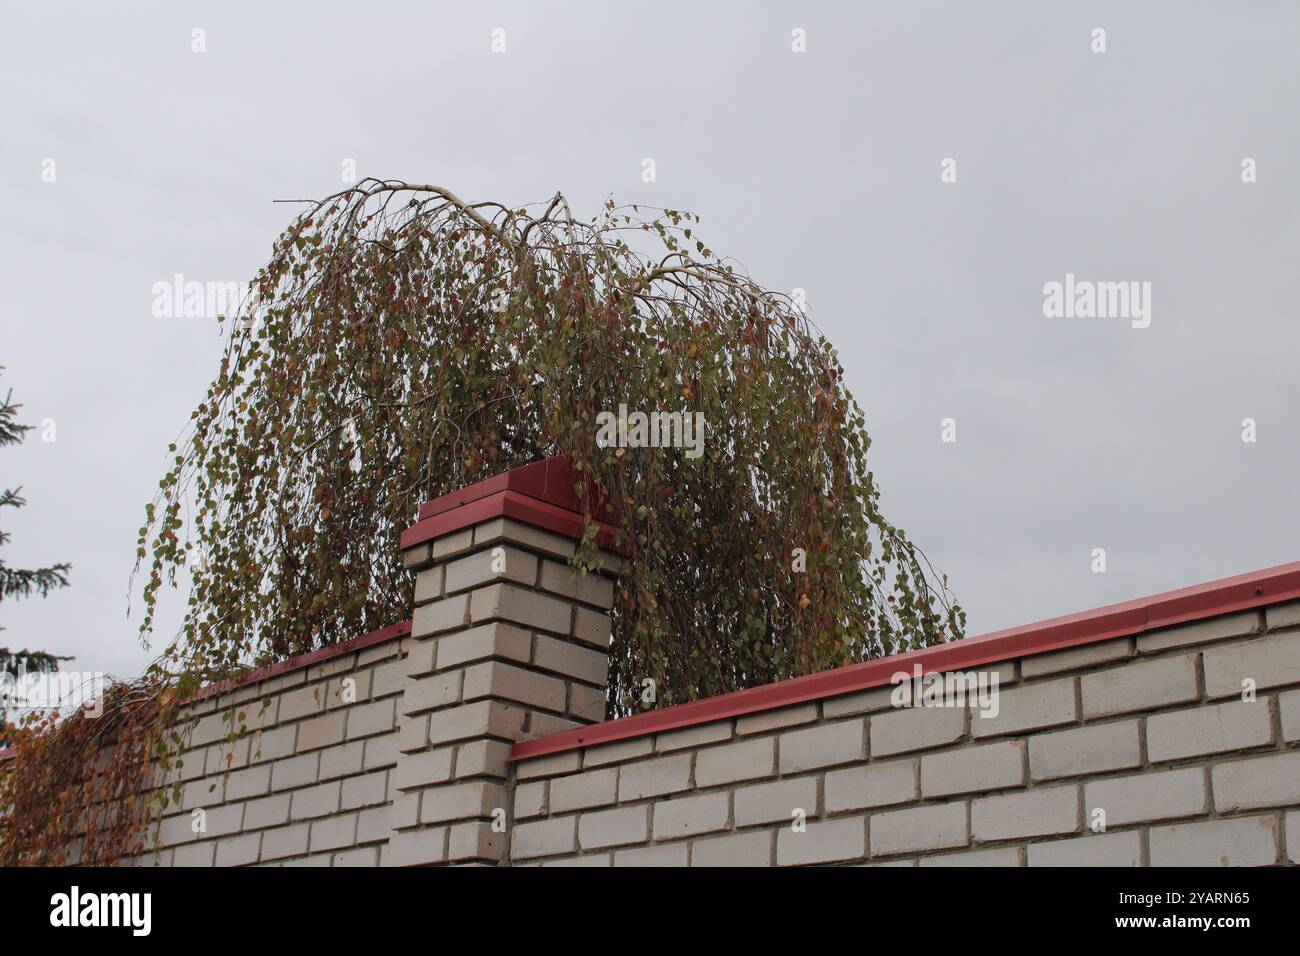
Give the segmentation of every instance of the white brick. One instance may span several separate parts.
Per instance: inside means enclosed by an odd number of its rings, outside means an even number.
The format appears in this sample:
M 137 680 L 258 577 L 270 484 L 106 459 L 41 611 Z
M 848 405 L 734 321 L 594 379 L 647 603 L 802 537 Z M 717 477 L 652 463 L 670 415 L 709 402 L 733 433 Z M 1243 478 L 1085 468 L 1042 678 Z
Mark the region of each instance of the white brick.
M 526 780 L 552 776 L 578 770 L 584 758 L 580 751 L 569 751 L 517 762 L 515 766 L 516 777 L 520 780 Z M 587 753 L 587 765 L 591 765 L 590 754 Z
M 1258 632 L 1262 625 L 1260 611 L 1256 609 L 1202 620 L 1153 631 L 1137 637 L 1137 648 L 1139 653 L 1148 654 L 1163 650 L 1200 644 Z
M 1289 751 L 1251 759 L 1230 761 L 1215 765 L 1211 773 L 1215 807 L 1221 813 L 1239 810 L 1273 807 L 1289 807 L 1300 806 L 1300 751 Z
M 175 848 L 173 858 L 173 865 L 177 867 L 210 867 L 214 865 L 214 859 L 215 841 L 204 841 Z
M 1203 769 L 1190 768 L 1093 781 L 1085 785 L 1085 811 L 1090 825 L 1095 809 L 1104 809 L 1106 826 L 1112 828 L 1123 824 L 1171 819 L 1205 813 L 1207 798 Z
M 366 843 L 389 839 L 393 831 L 392 822 L 391 807 L 386 805 L 363 810 L 358 814 L 357 843 Z
M 1024 741 L 1006 741 L 992 744 L 953 749 L 923 756 L 920 761 L 921 792 L 925 798 L 1021 786 L 1024 782 Z
M 780 769 L 783 774 L 866 759 L 865 733 L 865 719 L 859 718 L 819 725 L 804 729 L 785 732 L 779 737 Z
M 425 865 L 444 862 L 446 857 L 447 828 L 434 828 L 394 833 L 383 851 L 383 866 L 402 867 Z
M 434 744 L 487 736 L 513 740 L 521 737 L 526 710 L 518 706 L 491 700 L 485 700 L 435 712 L 429 719 L 428 740 Z
M 512 745 L 504 741 L 490 740 L 474 740 L 461 743 L 457 751 L 455 766 L 455 775 L 458 779 L 475 776 L 488 776 L 504 779 L 509 776 L 511 764 L 510 757 Z
M 466 701 L 489 697 L 520 703 L 553 711 L 563 711 L 565 706 L 565 684 L 561 680 L 500 662 L 486 662 L 470 666 L 465 672 L 463 694 Z
M 696 755 L 695 775 L 697 787 L 705 787 L 770 776 L 776 772 L 776 743 L 774 737 L 760 737 L 700 750 Z
M 966 732 L 967 709 L 960 707 L 915 707 L 872 716 L 870 721 L 871 751 L 874 757 L 930 748 L 955 742 Z
M 396 732 L 388 735 L 368 738 L 364 742 L 363 770 L 369 770 L 396 765 L 402 752 L 398 749 L 399 738 Z
M 363 760 L 365 743 L 361 739 L 340 746 L 332 747 L 322 751 L 320 758 L 320 779 L 323 780 L 360 773 L 363 768 Z
M 254 733 L 251 739 L 250 760 L 254 764 L 276 760 L 294 754 L 297 726 L 292 724 Z
M 1300 625 L 1300 600 L 1286 603 L 1269 605 L 1265 610 L 1267 625 L 1270 630 Z
M 777 832 L 777 866 L 788 866 L 835 862 L 866 857 L 866 830 L 862 816 L 817 822 L 809 822 L 804 830 L 798 832 L 786 826 Z
M 443 596 L 443 589 L 445 574 L 445 565 L 438 565 L 426 569 L 418 573 L 415 578 L 414 599 L 414 604 L 421 605 Z
M 435 710 L 461 701 L 463 683 L 465 672 L 461 670 L 454 670 L 449 672 L 435 673 L 425 677 L 408 680 L 399 703 L 399 711 L 404 716 Z
M 892 707 L 891 699 L 894 686 L 884 686 L 869 689 L 865 691 L 825 699 L 822 703 L 823 713 L 827 720 L 888 709 Z
M 181 796 L 181 808 L 187 811 L 197 808 L 204 808 L 213 806 L 220 803 L 224 800 L 224 780 L 220 777 L 207 777 L 185 784 Z
M 540 821 L 516 824 L 512 835 L 511 854 L 513 859 L 526 859 L 575 852 L 577 816 L 566 816 L 545 819 Z
M 917 798 L 916 760 L 891 760 L 828 772 L 825 779 L 825 801 L 827 814 L 846 810 L 870 808 L 908 802 Z
M 735 822 L 738 827 L 764 823 L 781 822 L 788 823 L 794 819 L 794 811 L 802 809 L 808 817 L 815 815 L 817 806 L 817 781 L 815 777 L 800 777 L 762 784 L 741 787 L 735 790 L 734 801 Z
M 395 700 L 389 699 L 366 704 L 360 704 L 347 709 L 347 739 L 351 740 L 393 731 L 395 724 Z
M 645 842 L 648 836 L 648 810 L 644 805 L 609 810 L 583 813 L 579 818 L 578 827 L 579 844 L 584 849 L 598 849 L 614 846 Z
M 273 860 L 307 853 L 309 834 L 309 824 L 302 824 L 263 831 L 260 860 Z
M 655 840 L 671 839 L 719 830 L 727 828 L 730 814 L 730 794 L 726 792 L 656 801 L 653 806 L 653 830 Z
M 486 821 L 472 821 L 455 824 L 450 828 L 448 844 L 448 859 L 453 862 L 466 863 L 473 861 L 489 865 L 496 865 L 504 859 L 507 847 L 507 834 L 493 830 L 493 824 Z
M 974 800 L 971 809 L 971 833 L 976 840 L 987 841 L 1078 832 L 1079 828 L 1079 793 L 1077 787 L 1067 786 L 1034 790 L 1001 796 L 988 797 Z
M 413 612 L 411 636 L 415 639 L 465 627 L 469 619 L 469 595 L 464 594 L 446 598 L 416 607 Z
M 691 867 L 767 867 L 772 865 L 773 835 L 771 831 L 759 830 L 696 841 L 691 844 Z
M 1279 695 L 1279 706 L 1283 739 L 1289 742 L 1300 740 L 1300 690 Z
M 618 768 L 607 768 L 556 778 L 550 782 L 550 808 L 552 813 L 559 813 L 616 803 Z
M 248 802 L 245 807 L 243 827 L 250 830 L 288 823 L 291 797 L 287 792 Z
M 340 783 L 335 781 L 296 791 L 292 794 L 291 807 L 291 819 L 298 820 L 320 817 L 338 812 L 340 796 Z
M 982 711 L 974 707 L 971 721 L 971 735 L 977 738 L 1016 733 L 1056 726 L 1074 721 L 1078 718 L 1073 677 L 1029 683 L 1006 690 L 999 688 L 997 695 L 997 716 L 981 716 Z
M 299 726 L 297 748 L 299 753 L 343 742 L 347 711 L 337 711 L 304 721 Z
M 477 548 L 506 541 L 537 552 L 567 560 L 575 554 L 575 545 L 572 540 L 505 518 L 497 518 L 474 527 L 474 543 Z M 435 559 L 437 554 L 435 545 Z
M 575 682 L 568 685 L 568 701 L 564 710 L 571 716 L 585 722 L 598 722 L 604 719 L 606 711 L 606 691 L 602 688 L 591 688 Z
M 525 727 L 519 739 L 524 740 L 536 739 L 583 727 L 586 724 L 567 718 L 558 717 L 541 711 L 528 711 L 526 715 Z
M 1137 767 L 1142 762 L 1138 720 L 1098 724 L 1032 736 L 1028 741 L 1030 772 L 1033 779 L 1039 781 Z
M 363 847 L 333 853 L 330 866 L 337 868 L 366 868 L 377 867 L 379 863 L 380 847 Z
M 490 817 L 498 810 L 503 810 L 509 805 L 505 787 L 483 781 L 474 781 L 467 783 L 441 786 L 425 792 L 422 799 L 420 819 L 422 823 L 438 823 L 476 818 Z
M 1084 675 L 1080 680 L 1084 714 L 1087 718 L 1159 708 L 1195 700 L 1198 696 L 1195 654 L 1152 659 L 1097 673 Z
M 445 591 L 450 594 L 503 580 L 508 580 L 531 586 L 537 578 L 537 557 L 504 544 L 495 548 L 485 549 L 449 562 L 446 566 Z
M 591 767 L 621 762 L 649 754 L 654 750 L 654 737 L 647 735 L 589 748 L 583 756 L 584 766 Z
M 948 803 L 877 813 L 870 817 L 870 845 L 873 856 L 964 846 L 968 844 L 967 821 L 967 805 L 963 802 Z
M 374 773 L 351 777 L 342 781 L 340 809 L 348 810 L 385 803 L 386 798 L 388 775 L 387 770 Z
M 1262 866 L 1275 864 L 1278 860 L 1277 821 L 1275 817 L 1265 816 L 1180 824 L 1172 826 L 1152 828 L 1149 834 L 1150 865 L 1154 867 L 1177 866 L 1203 867 L 1216 866 Z
M 270 793 L 270 786 L 271 766 L 268 764 L 232 772 L 227 779 L 225 794 L 226 800 L 241 800 Z
M 353 813 L 333 816 L 322 820 L 314 821 L 311 825 L 309 844 L 309 850 L 313 853 L 352 846 L 356 842 L 357 814 Z
M 624 802 L 648 797 L 659 796 L 687 789 L 690 784 L 691 754 L 682 754 L 624 765 L 620 770 L 619 799 Z
M 514 793 L 514 807 L 513 814 L 516 819 L 523 819 L 541 815 L 546 812 L 547 789 L 548 783 L 543 782 L 521 783 L 517 784 Z
M 729 740 L 732 736 L 731 721 L 721 721 L 697 725 L 659 734 L 655 740 L 655 748 L 660 752 L 668 752 L 681 749 L 698 747 L 710 743 Z
M 1122 638 L 1084 645 L 1052 653 L 1034 655 L 1025 658 L 1020 662 L 1023 677 L 1030 678 L 1077 669 L 1094 667 L 1104 664 L 1126 659 L 1133 654 L 1133 638 Z
M 534 637 L 533 664 L 540 668 L 603 687 L 607 684 L 609 660 L 607 651 L 584 646 L 539 634 Z
M 1111 866 L 1136 867 L 1141 865 L 1141 832 L 1134 830 L 1125 832 L 1091 835 L 1063 840 L 1034 843 L 1028 847 L 1028 865 L 1032 867 L 1107 867 Z
M 505 623 L 495 622 L 440 637 L 436 642 L 436 662 L 438 670 L 445 671 L 465 664 L 490 658 L 506 659 L 523 663 L 528 662 L 531 652 L 531 637 L 528 631 Z
M 611 626 L 609 614 L 594 611 L 577 605 L 574 611 L 572 633 L 574 638 L 601 649 L 607 648 L 611 640 Z
M 1214 706 L 1204 706 L 1176 712 L 1153 714 L 1147 720 L 1147 747 L 1149 761 L 1159 762 L 1273 744 L 1274 736 L 1267 699 L 1259 699 L 1252 702 L 1237 701 Z
M 470 548 L 473 542 L 473 529 L 464 529 L 457 532 L 439 537 L 430 542 L 431 546 L 431 552 L 430 556 L 432 560 L 442 560 L 453 557 L 466 551 Z
M 764 711 L 741 717 L 737 721 L 736 732 L 740 735 L 754 734 L 810 722 L 817 719 L 818 712 L 816 703 L 807 703 L 789 707 Z
M 1203 653 L 1207 696 L 1214 697 L 1239 696 L 1242 691 L 1242 682 L 1249 677 L 1258 689 L 1300 683 L 1300 633 L 1270 634 L 1244 642 L 1208 649 Z
M 558 634 L 569 634 L 573 612 L 572 605 L 540 593 L 523 589 L 513 585 L 496 584 L 471 592 L 470 611 L 472 623 L 477 624 L 494 619 L 502 619 L 530 628 L 534 628 Z
M 403 756 L 396 766 L 393 777 L 394 787 L 399 790 L 414 790 L 449 781 L 452 775 L 453 748 L 448 747 L 435 750 Z
M 291 757 L 287 760 L 275 761 L 270 769 L 270 789 L 275 790 L 288 790 L 292 787 L 301 787 L 309 783 L 316 783 L 316 775 L 320 762 L 320 753 L 307 753 L 300 757 Z

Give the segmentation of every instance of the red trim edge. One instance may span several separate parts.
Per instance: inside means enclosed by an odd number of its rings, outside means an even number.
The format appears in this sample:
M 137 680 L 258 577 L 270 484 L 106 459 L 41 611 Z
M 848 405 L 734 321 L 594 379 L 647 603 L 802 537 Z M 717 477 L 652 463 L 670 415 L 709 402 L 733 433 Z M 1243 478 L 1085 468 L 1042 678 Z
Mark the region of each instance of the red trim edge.
M 1050 652 L 1300 598 L 1300 561 L 1087 611 L 843 667 L 671 707 L 659 711 L 604 722 L 515 744 L 510 760 L 535 758 L 869 689 L 890 683 L 893 675 L 919 664 L 923 673 L 942 672 Z
M 246 673 L 235 679 L 218 683 L 202 690 L 193 697 L 194 702 L 220 693 L 225 693 L 247 684 L 265 680 L 289 671 L 311 666 L 403 636 L 410 633 L 412 621 L 405 621 L 376 630 L 341 643 L 310 651 Z
M 422 519 L 401 534 L 399 544 L 403 551 L 426 542 L 499 517 L 510 518 L 538 528 L 571 538 L 581 538 L 584 521 L 582 514 L 512 490 L 504 489 Z M 598 522 L 597 543 L 608 550 L 626 550 L 615 546 L 615 530 L 612 526 Z
M 581 512 L 583 507 L 574 489 L 579 480 L 579 473 L 568 456 L 555 456 L 514 468 L 487 479 L 422 504 L 418 512 L 418 519 L 423 520 L 500 492 L 508 490 L 549 503 L 570 511 Z M 603 520 L 610 520 L 610 510 L 607 503 L 597 498 L 594 493 L 588 495 L 587 506 L 592 514 Z

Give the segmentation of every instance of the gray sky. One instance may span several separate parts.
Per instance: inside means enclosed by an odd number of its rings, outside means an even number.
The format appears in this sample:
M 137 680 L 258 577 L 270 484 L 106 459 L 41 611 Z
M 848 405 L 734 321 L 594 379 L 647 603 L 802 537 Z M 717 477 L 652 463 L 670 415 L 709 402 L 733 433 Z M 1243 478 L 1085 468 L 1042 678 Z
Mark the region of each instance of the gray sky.
M 1296 260 L 1300 245 L 1300 3 L 825 3 L 752 3 L 246 3 L 67 4 L 4 2 L 0 38 L 0 360 L 31 424 L 54 418 L 57 439 L 3 452 L 3 484 L 24 484 L 31 505 L 5 517 L 10 564 L 73 561 L 72 587 L 44 601 L 4 605 L 0 642 L 77 655 L 76 668 L 132 675 L 148 660 L 124 614 L 137 527 L 164 468 L 164 453 L 215 372 L 222 342 L 214 321 L 153 317 L 153 284 L 173 277 L 227 283 L 250 279 L 294 209 L 271 201 L 333 193 L 349 157 L 363 175 L 439 183 L 467 198 L 525 204 L 564 191 L 580 214 L 593 215 L 604 197 L 697 211 L 707 243 L 775 290 L 805 289 L 813 319 L 839 349 L 850 387 L 866 412 L 884 510 L 948 573 L 977 633 L 1300 558 Z M 1151 283 L 1149 328 L 1123 318 L 1045 318 L 1043 285 L 1077 279 Z M 1107 573 L 1091 571 L 1093 548 L 1106 548 Z M 957 442 L 941 442 L 942 419 L 956 419 Z M 956 159 L 957 182 L 940 181 L 944 159 Z M 1242 160 L 1256 160 L 1257 182 L 1242 183 Z M 1257 421 L 1257 442 L 1241 441 L 1245 417 Z M 644 158 L 655 159 L 657 181 L 641 182 Z M 791 50 L 794 29 L 806 30 L 806 53 Z M 194 29 L 205 30 L 206 53 L 192 52 Z M 1105 29 L 1105 53 L 1093 52 L 1093 29 Z M 496 28 L 505 31 L 505 53 L 491 51 Z

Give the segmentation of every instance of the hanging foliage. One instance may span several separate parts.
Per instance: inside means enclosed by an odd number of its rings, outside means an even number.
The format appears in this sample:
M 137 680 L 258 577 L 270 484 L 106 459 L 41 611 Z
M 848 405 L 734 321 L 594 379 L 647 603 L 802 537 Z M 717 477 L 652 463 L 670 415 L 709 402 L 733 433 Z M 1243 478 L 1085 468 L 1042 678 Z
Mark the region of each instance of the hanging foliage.
M 576 221 L 562 196 L 536 211 L 462 200 L 439 187 L 368 181 L 309 207 L 278 240 L 208 392 L 148 514 L 138 552 L 150 565 L 143 629 L 148 632 L 163 579 L 192 564 L 193 592 L 181 639 L 169 649 L 176 663 L 218 670 L 251 657 L 259 664 L 339 641 L 406 617 L 412 590 L 395 542 L 422 502 L 508 468 L 559 453 L 570 455 L 586 480 L 613 502 L 633 553 L 616 601 L 611 684 L 615 713 L 650 679 L 664 705 L 939 641 L 959 633 L 962 618 L 913 545 L 879 512 L 862 413 L 845 390 L 835 352 L 788 299 L 763 290 L 697 237 L 695 216 L 666 209 L 653 219 L 611 203 L 591 222 Z M 679 411 L 704 418 L 703 448 L 612 448 L 598 443 L 598 415 Z
M 649 678 L 663 706 L 931 643 L 959 634 L 962 618 L 911 543 L 880 514 L 862 413 L 845 390 L 835 352 L 787 298 L 766 291 L 704 245 L 691 214 L 664 209 L 653 219 L 609 202 L 592 221 L 577 221 L 562 196 L 532 212 L 491 203 L 466 203 L 443 188 L 371 180 L 310 206 L 281 237 L 255 284 L 256 301 L 235 328 L 217 376 L 149 512 L 138 547 L 152 567 L 145 591 L 147 633 L 162 580 L 199 556 L 178 661 L 217 669 L 251 656 L 261 663 L 336 642 L 407 617 L 413 595 L 395 543 L 421 502 L 545 455 L 568 454 L 588 483 L 613 502 L 633 553 L 614 608 L 611 681 L 612 712 L 624 710 Z M 598 416 L 631 411 L 703 416 L 703 448 L 601 448 Z
M 547 455 L 570 455 L 587 491 L 609 500 L 629 558 L 614 600 L 609 709 L 615 717 L 641 708 L 647 680 L 664 706 L 959 637 L 965 618 L 919 550 L 879 510 L 863 413 L 845 389 L 837 353 L 789 298 L 766 291 L 704 243 L 692 213 L 605 205 L 596 219 L 577 220 L 562 196 L 530 209 L 464 201 L 442 187 L 369 180 L 307 207 L 281 236 L 232 329 L 216 378 L 193 414 L 139 534 L 137 568 L 144 570 L 142 633 L 149 640 L 165 584 L 189 589 L 185 621 L 148 676 L 176 702 L 241 666 L 259 665 L 351 638 L 409 616 L 413 589 L 396 543 L 422 502 Z M 703 434 L 639 433 L 635 414 L 680 415 Z M 573 564 L 586 569 L 598 561 L 592 524 Z M 610 416 L 635 423 L 627 432 L 609 428 Z M 176 717 L 175 707 L 158 710 L 160 728 Z

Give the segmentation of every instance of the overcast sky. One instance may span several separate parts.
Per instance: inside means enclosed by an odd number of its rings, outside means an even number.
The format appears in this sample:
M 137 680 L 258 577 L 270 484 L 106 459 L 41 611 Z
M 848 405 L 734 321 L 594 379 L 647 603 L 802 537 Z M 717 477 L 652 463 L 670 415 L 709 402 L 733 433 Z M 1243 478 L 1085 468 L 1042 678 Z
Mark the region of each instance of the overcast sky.
M 3 485 L 23 484 L 30 506 L 3 516 L 11 565 L 72 561 L 72 587 L 41 602 L 5 602 L 0 643 L 77 655 L 73 668 L 134 675 L 148 659 L 125 612 L 136 530 L 164 468 L 164 453 L 216 371 L 222 340 L 213 321 L 153 316 L 153 285 L 180 273 L 189 281 L 249 280 L 295 209 L 272 201 L 336 192 L 350 158 L 362 175 L 441 184 L 471 200 L 542 201 L 562 189 L 580 215 L 593 215 L 604 197 L 697 211 L 707 243 L 775 290 L 805 289 L 813 320 L 838 347 L 850 388 L 866 412 L 883 509 L 947 572 L 975 634 L 1300 558 L 1297 255 L 1300 250 L 1300 3 L 830 3 L 680 2 L 63 4 L 4 2 L 0 32 L 0 361 L 30 424 L 53 419 L 56 438 L 1 452 Z M 1151 283 L 1147 317 L 1045 317 L 1045 284 L 1086 281 Z M 1094 573 L 1094 548 L 1106 549 L 1106 573 Z M 1257 441 L 1242 441 L 1244 418 L 1255 419 Z M 642 182 L 643 159 L 654 159 L 656 182 Z M 943 442 L 943 420 L 955 420 L 956 442 Z

